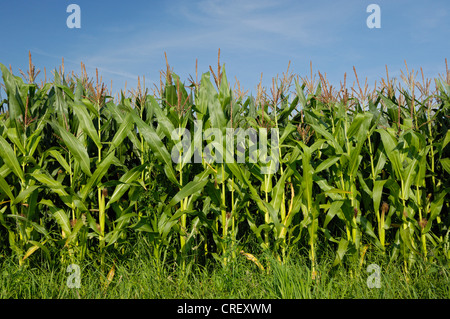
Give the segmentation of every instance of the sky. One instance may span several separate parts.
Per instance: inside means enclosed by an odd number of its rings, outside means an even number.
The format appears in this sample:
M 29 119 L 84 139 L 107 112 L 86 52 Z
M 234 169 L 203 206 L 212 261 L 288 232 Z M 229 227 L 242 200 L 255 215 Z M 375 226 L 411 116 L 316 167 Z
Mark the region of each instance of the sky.
M 159 82 L 160 71 L 165 69 L 164 52 L 174 72 L 187 84 L 190 74 L 195 78 L 195 64 L 197 58 L 199 77 L 211 66 L 216 70 L 218 49 L 220 49 L 228 80 L 233 87 L 236 77 L 245 91 L 255 92 L 262 75 L 264 86 L 269 87 L 274 76 L 284 73 L 290 60 L 290 71 L 303 77 L 310 75 L 310 61 L 314 72 L 326 73 L 330 82 L 336 86 L 347 75 L 347 83 L 351 84 L 355 80 L 353 65 L 361 81 L 366 77 L 370 86 L 385 76 L 385 65 L 389 68 L 389 77 L 399 77 L 401 70 L 405 70 L 405 59 L 409 69 L 423 70 L 426 77 L 433 78 L 445 73 L 445 58 L 450 59 L 450 1 L 446 0 L 333 0 L 300 1 L 296 0 L 208 0 L 186 1 L 172 0 L 164 1 L 42 0 L 36 1 L 16 0 L 12 1 L 0 0 L 0 30 L 0 63 L 12 67 L 14 74 L 19 75 L 19 69 L 27 71 L 29 50 L 35 66 L 43 72 L 45 66 L 49 79 L 51 70 L 59 68 L 63 57 L 66 73 L 71 70 L 81 75 L 80 62 L 85 64 L 89 76 L 94 76 L 96 67 L 106 85 L 115 92 L 125 88 L 136 88 L 138 76 L 145 79 L 147 88 Z M 381 28 L 368 28 L 366 19 L 373 13 L 366 10 L 370 4 L 379 4 Z M 66 10 L 71 3 L 80 6 L 80 28 L 68 28 L 66 19 L 73 13 Z

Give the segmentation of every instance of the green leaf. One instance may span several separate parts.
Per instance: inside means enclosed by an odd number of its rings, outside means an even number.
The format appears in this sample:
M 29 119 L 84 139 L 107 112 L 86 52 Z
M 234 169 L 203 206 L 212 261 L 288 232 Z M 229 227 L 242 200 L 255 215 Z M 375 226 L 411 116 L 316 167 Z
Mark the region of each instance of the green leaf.
M 408 248 L 417 254 L 421 255 L 420 254 L 420 252 L 415 249 L 412 244 L 412 240 L 411 233 L 409 228 L 405 228 L 401 227 L 399 230 L 402 241 Z M 406 256 L 405 257 L 406 259 Z
M 203 74 L 202 74 L 198 100 L 196 104 L 196 107 L 200 114 L 201 114 L 201 118 L 205 115 L 207 114 L 209 99 L 210 101 L 210 94 L 214 95 L 214 93 L 217 94 L 214 88 L 211 83 L 210 78 L 210 74 L 211 73 L 207 72 Z
M 243 173 L 237 163 L 233 161 L 234 162 L 226 163 L 226 165 L 230 170 L 235 178 L 236 178 L 250 190 L 250 196 L 256 203 L 259 209 L 264 212 L 268 212 L 271 216 L 277 228 L 282 226 L 279 223 L 274 208 L 268 203 L 262 200 L 259 195 L 258 191 L 253 186 L 249 180 Z
M 380 151 L 379 154 L 378 160 L 375 169 L 375 173 L 374 171 L 375 178 L 380 174 L 383 169 L 386 162 L 386 157 L 385 153 Z
M 11 128 L 10 127 L 7 131 L 7 133 L 9 140 L 11 140 L 21 152 L 23 155 L 27 155 L 27 153 L 21 140 L 18 135 L 17 128 L 15 127 Z
M 350 152 L 350 156 L 349 173 L 351 176 L 355 176 L 362 157 L 360 155 L 364 142 L 368 136 L 369 128 L 373 115 L 369 113 L 365 113 L 363 114 L 357 114 L 352 123 L 347 134 L 349 138 L 356 135 L 356 146 Z
M 26 222 L 26 223 L 30 225 L 37 231 L 43 235 L 47 238 L 50 238 L 48 233 L 44 227 L 43 226 L 36 223 L 23 216 L 19 215 L 10 214 L 5 216 L 7 217 L 22 220 Z
M 48 187 L 55 193 L 62 197 L 64 196 L 68 196 L 68 194 L 65 190 L 63 185 L 59 182 L 55 180 L 50 176 L 49 176 L 47 172 L 42 172 L 38 170 L 35 171 L 31 173 L 32 178 L 33 177 L 42 184 Z
M 275 186 L 272 191 L 272 199 L 271 204 L 272 206 L 275 210 L 277 213 L 280 209 L 281 205 L 286 203 L 281 202 L 283 201 L 283 196 L 285 193 L 286 179 L 293 174 L 292 170 L 288 169 L 286 170 L 285 170 L 283 174 Z
M 11 170 L 5 163 L 4 165 L 0 167 L 0 177 L 3 177 L 4 178 L 8 176 L 8 175 L 11 171 Z
M 120 199 L 123 195 L 129 188 L 132 182 L 134 181 L 140 177 L 143 170 L 145 169 L 145 165 L 141 165 L 136 167 L 135 167 L 127 172 L 121 177 L 119 181 L 122 182 L 118 185 L 117 185 L 109 201 L 106 206 L 106 209 L 108 209 L 112 203 L 113 203 Z
M 442 141 L 442 146 L 441 148 L 442 150 L 445 149 L 446 145 L 450 142 L 450 130 L 447 130 L 447 132 L 445 136 L 443 143 Z
M 142 217 L 136 224 L 129 226 L 135 231 L 141 231 L 151 233 L 155 236 L 159 235 L 159 233 L 154 231 L 155 230 L 151 227 L 150 222 L 147 217 Z
M 449 188 L 445 189 L 436 195 L 435 194 L 435 198 L 432 202 L 430 206 L 430 216 L 429 220 L 431 221 L 435 219 L 440 213 L 442 209 L 444 202 L 444 200 L 447 194 L 450 190 Z
M 349 128 L 347 133 L 347 137 L 350 139 L 352 137 L 356 135 L 356 138 L 359 144 L 362 142 L 367 138 L 369 130 L 369 126 L 371 122 L 373 115 L 370 113 L 358 113 L 353 120 Z
M 65 189 L 65 188 L 60 182 L 55 180 L 44 171 L 44 172 L 37 170 L 30 174 L 34 178 L 42 184 L 50 188 L 54 193 L 58 194 L 62 201 L 70 208 L 76 207 L 81 210 L 86 211 L 88 210 L 85 205 L 83 200 L 82 202 L 76 193 L 72 193 L 69 195 Z
M 97 109 L 94 105 L 89 99 L 83 98 L 82 97 L 81 101 L 95 116 L 97 119 L 100 115 Z M 84 85 L 80 82 L 77 84 L 81 87 Z
M 72 174 L 72 172 L 70 166 L 65 159 L 58 150 L 54 149 L 48 151 L 50 155 L 52 155 L 59 163 L 65 170 L 68 174 Z
M 10 168 L 13 173 L 23 181 L 24 181 L 24 174 L 13 150 L 7 141 L 0 135 L 0 156 L 4 161 L 6 165 Z
M 185 185 L 172 199 L 166 207 L 165 209 L 166 213 L 169 209 L 178 203 L 185 198 L 197 192 L 202 190 L 208 181 L 207 177 L 206 179 L 198 180 L 194 180 Z
M 14 205 L 19 204 L 17 203 L 23 202 L 29 197 L 32 192 L 38 188 L 39 188 L 39 186 L 33 185 L 34 186 L 29 186 L 28 188 L 20 192 L 19 194 L 12 203 Z
M 63 209 L 55 207 L 53 204 L 53 206 L 49 205 L 49 208 L 52 213 L 53 216 L 62 229 L 66 235 L 68 237 L 71 233 L 71 227 L 69 217 Z
M 11 201 L 14 201 L 15 199 L 11 191 L 10 187 L 3 177 L 0 174 L 0 189 L 9 197 Z
M 3 80 L 8 98 L 9 112 L 9 117 L 13 120 L 14 124 L 21 117 L 22 117 L 25 111 L 24 103 L 21 96 L 19 92 L 18 82 L 15 77 L 4 65 L 0 63 L 0 66 L 2 73 Z M 21 83 L 23 86 L 23 81 Z
M 69 117 L 68 114 L 68 108 L 70 99 L 66 100 L 63 92 L 66 92 L 61 88 L 64 86 L 60 85 L 61 79 L 61 78 L 58 73 L 59 72 L 55 72 L 54 75 L 54 81 L 55 85 L 53 86 L 55 99 L 54 100 L 54 109 L 56 112 L 58 124 L 62 126 L 66 125 L 66 122 Z
M 332 156 L 334 157 L 330 157 L 325 160 L 320 164 L 316 167 L 315 172 L 316 173 L 317 173 L 330 167 L 336 163 L 340 158 L 340 156 Z
M 299 84 L 296 78 L 295 81 L 295 85 L 298 98 L 299 96 L 299 101 L 302 106 L 302 108 L 305 108 L 307 104 L 307 101 L 303 91 L 303 89 Z
M 44 245 L 47 240 L 45 240 L 42 244 L 38 242 L 31 240 L 27 241 L 32 244 L 33 244 L 27 251 L 23 257 L 22 260 L 23 261 L 31 255 L 38 249 L 41 248 L 43 252 L 44 251 L 47 256 L 49 260 L 51 259 L 49 251 Z
M 109 152 L 116 148 L 122 143 L 124 139 L 127 135 L 133 128 L 134 127 L 134 123 L 131 114 L 128 114 L 118 129 L 112 141 L 111 142 L 111 146 L 109 150 Z
M 156 117 L 159 126 L 167 138 L 171 139 L 171 135 L 174 130 L 175 130 L 175 126 L 173 124 L 165 114 L 155 99 L 155 98 L 150 96 L 150 104 L 153 111 Z
M 374 182 L 373 192 L 373 196 L 374 212 L 378 212 L 380 208 L 382 193 L 383 187 L 387 180 L 378 180 Z
M 73 241 L 76 237 L 78 233 L 83 226 L 84 224 L 82 218 L 78 219 L 75 225 L 68 236 L 67 237 L 65 244 L 65 246 L 66 246 Z
M 432 146 L 430 145 L 429 145 L 423 149 L 420 153 L 420 157 L 418 163 L 418 168 L 414 184 L 420 186 L 425 186 L 426 168 L 427 164 L 426 160 L 427 160 L 426 154 L 427 155 Z
M 417 159 L 415 157 L 410 163 L 404 170 L 402 173 L 403 178 L 404 182 L 403 186 L 404 190 L 403 191 L 406 198 L 405 199 L 406 201 L 409 197 L 409 193 L 410 187 L 413 182 L 416 175 L 416 170 L 418 163 Z
M 392 129 L 389 133 L 386 129 L 377 129 L 376 131 L 380 134 L 386 154 L 391 162 L 393 169 L 398 179 L 402 179 L 402 174 L 403 170 L 402 163 L 400 157 L 399 151 L 397 148 L 398 143 L 395 138 L 394 139 Z
M 159 137 L 158 136 L 153 128 L 147 124 L 133 111 L 131 113 L 134 120 L 138 128 L 139 132 L 144 138 L 152 151 L 157 157 L 165 166 L 165 171 L 168 177 L 174 184 L 179 185 L 174 171 L 172 165 L 172 159 L 169 153 Z
M 323 228 L 326 228 L 329 223 L 338 212 L 340 209 L 343 203 L 343 201 L 333 201 L 330 206 L 330 207 L 327 212 L 324 223 Z
M 132 217 L 136 217 L 138 215 L 135 213 L 126 213 L 122 215 L 116 220 L 115 221 L 115 229 L 123 229 L 128 224 Z
M 87 182 L 83 187 L 80 192 L 81 200 L 84 202 L 88 195 L 100 182 L 102 178 L 107 172 L 110 166 L 116 158 L 115 159 L 114 153 L 110 153 L 107 157 L 103 159 L 101 163 L 97 166 L 97 168 Z
M 332 266 L 333 267 L 341 263 L 347 251 L 347 247 L 349 243 L 348 241 L 342 238 L 341 239 L 339 242 L 338 249 L 336 253 L 336 257 L 334 262 Z
M 378 240 L 378 239 L 373 230 L 372 224 L 371 224 L 369 220 L 367 220 L 364 216 L 360 216 L 360 224 L 362 228 L 365 232 L 366 233 L 375 239 Z
M 95 219 L 94 219 L 90 213 L 91 212 L 87 212 L 86 215 L 88 223 L 91 229 L 93 230 L 96 235 L 100 235 L 100 232 L 98 228 L 97 229 L 97 224 Z
M 439 160 L 442 166 L 447 173 L 450 174 L 450 158 L 443 158 Z
M 101 141 L 97 132 L 93 124 L 91 117 L 88 112 L 85 106 L 80 104 L 74 104 L 73 109 L 82 129 L 94 142 L 98 148 L 102 147 Z
M 326 138 L 327 142 L 328 143 L 335 148 L 336 152 L 336 154 L 342 154 L 343 152 L 342 148 L 336 140 L 334 136 L 323 127 L 322 125 L 318 124 L 311 123 L 310 125 L 314 130 L 317 133 L 321 135 Z
M 310 162 L 311 158 L 311 149 L 307 146 L 301 142 L 298 144 L 300 144 L 303 150 L 302 161 L 302 168 L 303 172 L 302 181 L 302 185 L 304 197 L 306 201 L 307 206 L 306 207 L 309 212 L 312 207 L 313 200 L 312 196 L 313 176 L 313 169 Z
M 89 176 L 92 176 L 92 173 L 90 171 L 90 160 L 86 149 L 80 141 L 72 134 L 67 131 L 62 127 L 56 123 L 52 122 L 51 125 L 58 130 L 65 144 L 69 150 L 71 154 L 72 154 L 84 173 Z
M 203 88 L 204 95 L 201 96 L 207 101 L 202 101 L 203 103 L 206 102 L 210 117 L 211 121 L 211 127 L 215 128 L 224 129 L 226 128 L 226 120 L 225 116 L 224 111 L 220 102 L 218 94 L 216 90 L 210 80 L 210 76 L 208 71 L 208 73 L 203 74 L 201 81 L 201 92 Z

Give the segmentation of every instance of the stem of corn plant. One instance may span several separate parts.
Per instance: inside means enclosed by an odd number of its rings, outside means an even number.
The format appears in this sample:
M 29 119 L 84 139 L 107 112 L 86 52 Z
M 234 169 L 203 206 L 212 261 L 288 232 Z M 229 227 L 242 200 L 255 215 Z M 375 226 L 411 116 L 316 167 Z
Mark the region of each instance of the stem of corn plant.
M 368 138 L 369 150 L 370 160 L 372 176 L 373 186 L 375 183 L 376 179 L 374 167 L 373 155 L 371 139 L 370 140 L 370 135 Z
M 352 236 L 350 232 L 349 225 L 348 227 L 348 222 L 346 222 L 346 230 L 347 238 L 351 243 L 352 239 Z M 345 190 L 345 185 L 343 177 L 343 173 L 341 169 L 340 175 L 341 183 L 341 189 L 344 190 Z
M 23 235 L 21 235 L 21 239 L 25 242 L 27 241 L 27 232 L 25 231 L 23 231 Z M 21 184 L 21 192 L 27 188 L 24 181 Z M 20 205 L 20 212 L 23 217 L 24 215 L 24 206 L 22 205 Z M 26 145 L 26 126 L 24 129 L 24 145 Z M 22 172 L 25 173 L 26 168 L 26 164 L 24 163 L 22 163 Z M 21 227 L 21 231 L 23 228 L 23 223 L 20 223 Z
M 402 177 L 401 179 L 401 186 L 402 206 L 402 210 L 403 208 L 402 215 L 402 220 L 403 222 L 401 227 L 406 231 L 408 227 L 407 223 L 406 214 L 407 214 L 406 209 L 405 193 L 406 191 L 404 188 L 404 182 Z M 406 244 L 404 244 L 403 247 L 404 264 L 405 272 L 406 277 L 408 273 L 407 259 L 406 256 Z
M 186 227 L 186 214 L 181 215 L 181 223 L 180 242 L 181 250 L 183 253 L 185 247 L 186 239 L 184 234 Z M 180 190 L 181 190 L 183 186 L 183 177 L 182 162 L 181 158 L 182 153 L 181 148 L 179 152 L 180 164 L 180 178 L 179 176 Z M 185 203 L 184 199 L 180 201 L 180 208 L 182 211 L 185 210 Z M 179 126 L 179 133 L 181 130 L 181 126 Z M 184 258 L 183 260 L 183 269 L 184 267 Z
M 183 213 L 181 217 L 181 222 L 180 241 L 180 245 L 182 257 L 182 268 L 183 272 L 184 272 L 186 264 L 185 263 L 185 250 L 187 234 L 187 217 L 186 213 Z M 180 186 L 180 190 L 184 189 L 183 188 L 183 168 L 182 149 L 180 149 L 179 152 L 179 157 L 180 161 L 179 165 L 180 176 L 179 180 Z M 186 197 L 180 201 L 180 210 L 184 212 L 187 208 L 188 202 L 188 198 Z M 180 125 L 179 123 L 178 132 L 182 133 L 181 124 Z
M 222 186 L 221 193 L 221 204 L 222 226 L 222 235 L 224 242 L 223 248 L 224 260 L 224 265 L 228 264 L 227 263 L 227 259 L 226 252 L 228 248 L 226 244 L 227 240 L 228 232 L 228 224 L 226 206 L 226 197 L 225 190 L 226 192 L 225 183 L 225 171 L 223 162 L 222 161 L 221 168 L 222 173 L 221 188 Z
M 420 193 L 419 187 L 420 186 L 416 185 L 417 199 L 418 210 L 419 216 L 419 223 L 421 235 L 422 247 L 424 255 L 425 261 L 427 261 L 427 255 L 426 240 L 424 232 L 424 225 L 422 228 L 422 209 L 420 201 L 421 198 Z
M 379 228 L 379 232 L 380 242 L 382 247 L 382 251 L 384 255 L 385 253 L 385 231 L 384 227 L 385 221 L 385 216 L 386 212 L 384 208 L 383 207 L 382 212 L 380 217 Z
M 144 163 L 145 153 L 144 138 L 142 134 L 141 133 L 140 139 L 141 137 L 141 158 L 140 156 L 141 165 L 145 164 Z M 147 185 L 145 183 L 145 170 L 143 170 L 141 174 L 141 178 L 143 185 Z M 136 200 L 135 207 L 136 213 L 138 213 L 139 218 L 140 218 L 142 214 L 140 211 L 139 213 L 138 204 Z M 141 103 L 140 114 L 142 120 L 143 118 L 143 113 L 144 107 Z
M 286 224 L 286 208 L 285 204 L 286 198 L 285 194 L 286 194 L 285 188 L 283 188 L 282 199 L 281 203 L 280 210 L 281 221 L 285 224 Z M 278 145 L 278 155 L 280 171 L 280 176 L 283 176 L 284 172 L 284 171 L 281 159 L 282 158 L 281 149 L 281 145 Z M 276 104 L 275 107 L 275 123 L 277 138 L 276 140 L 279 141 L 278 118 L 277 120 L 276 109 Z M 285 247 L 286 243 L 286 239 L 284 236 L 282 246 L 282 254 L 284 260 Z M 289 181 L 290 183 L 291 179 L 289 176 Z
M 353 242 L 355 245 L 357 250 L 359 250 L 359 244 L 357 241 L 358 228 L 357 227 L 357 214 L 358 212 L 356 207 L 355 206 L 355 200 L 354 195 L 356 192 L 356 187 L 354 183 L 351 183 L 350 189 L 351 193 L 351 204 L 353 208 L 354 206 L 354 212 L 352 222 L 352 234 Z
M 355 206 L 355 198 L 354 198 L 356 191 L 356 186 L 354 185 L 353 176 L 351 173 L 349 176 L 349 192 L 348 196 L 351 201 L 351 205 L 356 212 L 353 215 L 352 222 L 350 226 L 352 235 L 351 236 L 352 241 L 355 246 L 357 246 L 356 235 L 357 237 L 357 230 L 356 221 L 357 209 Z M 347 152 L 350 159 L 351 154 L 350 149 L 350 143 L 348 137 L 348 115 L 346 111 L 345 113 L 344 128 L 344 132 L 346 139 Z M 356 247 L 357 251 L 360 247 Z
M 268 178 L 268 174 L 264 174 L 265 190 L 265 200 L 268 204 L 269 201 L 268 198 L 268 185 L 269 181 Z M 265 243 L 266 247 L 269 247 L 269 234 L 268 229 L 265 233 Z M 267 209 L 265 211 L 265 224 L 268 225 L 270 221 L 269 217 L 269 213 Z
M 316 237 L 315 230 L 316 228 L 315 223 L 319 222 L 318 221 L 315 217 L 316 216 L 313 216 L 312 225 L 311 224 L 312 229 L 310 237 L 311 260 L 312 268 L 312 279 L 316 279 L 315 278 L 317 274 L 316 267 L 316 261 L 315 242 L 315 235 Z M 308 210 L 311 211 L 311 207 L 309 207 Z
M 232 235 L 233 241 L 234 243 L 236 239 L 235 226 L 235 212 L 234 193 L 234 187 L 232 187 L 231 192 L 231 212 L 232 230 Z M 235 256 L 235 252 L 233 248 L 232 253 L 232 257 L 234 260 Z M 232 180 L 232 185 L 234 185 L 234 177 L 232 176 L 231 182 Z
M 224 239 L 226 238 L 227 234 L 227 226 L 226 213 L 226 209 L 225 186 L 225 175 L 224 166 L 222 162 L 221 167 L 222 176 L 221 185 L 221 202 L 222 206 L 221 210 L 222 220 L 222 235 Z
M 436 190 L 435 169 L 434 149 L 433 144 L 434 140 L 433 138 L 431 120 L 431 103 L 429 103 L 429 105 L 427 109 L 428 120 L 428 124 L 429 136 L 428 141 L 429 145 L 431 145 L 430 153 L 431 161 L 431 169 L 432 175 L 431 173 L 432 181 L 432 185 L 433 195 L 436 191 Z M 435 218 L 439 226 L 441 225 L 441 219 L 439 215 Z M 442 243 L 443 240 L 443 236 L 441 231 L 439 238 Z
M 381 217 L 380 214 L 379 209 L 375 209 L 376 218 L 377 218 L 378 229 L 378 233 L 380 241 L 382 247 L 382 251 L 383 255 L 385 253 L 384 236 L 385 231 L 384 230 L 384 210 Z M 374 188 L 376 180 L 374 165 L 373 152 L 372 148 L 371 137 L 369 136 L 368 135 L 369 152 L 372 176 L 372 185 Z
M 102 187 L 98 187 L 98 197 L 99 213 L 100 235 L 99 239 L 100 243 L 101 257 L 101 264 L 103 268 L 105 254 L 104 250 L 105 244 L 105 217 L 106 219 L 105 212 L 105 197 L 102 190 Z M 97 118 L 98 130 L 98 137 L 101 142 L 101 123 L 100 102 L 98 99 L 97 103 L 98 119 Z M 98 149 L 98 162 L 100 165 L 102 158 L 102 145 Z
M 69 152 L 69 170 L 69 178 L 70 186 L 73 190 L 73 177 L 71 161 L 70 154 Z M 72 220 L 74 221 L 76 217 L 75 214 L 75 205 L 72 201 Z
M 350 158 L 350 145 L 347 132 L 348 130 L 348 116 L 347 112 L 345 112 L 344 127 L 344 133 L 347 152 L 347 153 Z M 347 236 L 350 242 L 355 243 L 355 238 L 356 236 L 354 228 L 351 222 L 349 226 L 347 221 L 346 231 L 347 229 Z M 348 187 L 349 187 L 348 191 L 352 192 L 352 177 L 350 174 L 349 179 L 349 183 Z M 343 172 L 341 172 L 341 176 L 342 190 L 346 190 L 345 184 L 343 178 Z M 352 194 L 347 194 L 347 196 L 351 201 L 351 206 L 354 207 L 353 202 L 353 196 L 350 195 Z

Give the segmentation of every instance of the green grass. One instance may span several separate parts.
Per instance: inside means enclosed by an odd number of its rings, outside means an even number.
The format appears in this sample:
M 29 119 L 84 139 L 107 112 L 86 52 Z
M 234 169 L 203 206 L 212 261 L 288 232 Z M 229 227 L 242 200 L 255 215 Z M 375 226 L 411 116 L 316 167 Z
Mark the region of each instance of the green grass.
M 267 299 L 302 299 L 306 298 L 331 299 L 373 299 L 415 299 L 419 298 L 444 299 L 450 298 L 449 275 L 448 267 L 422 262 L 415 263 L 414 268 L 410 269 L 410 277 L 406 279 L 401 263 L 393 263 L 383 256 L 369 252 L 361 269 L 351 262 L 331 268 L 333 260 L 331 252 L 322 252 L 322 257 L 317 267 L 318 275 L 314 281 L 311 277 L 310 260 L 296 253 L 292 254 L 290 259 L 282 264 L 268 255 L 255 255 L 265 267 L 265 272 L 244 257 L 237 258 L 225 267 L 220 263 L 210 262 L 204 266 L 190 262 L 184 270 L 174 262 L 158 262 L 143 243 L 129 249 L 124 255 L 109 255 L 105 257 L 104 269 L 94 261 L 81 263 L 81 285 L 80 289 L 67 287 L 67 280 L 70 275 L 62 264 L 52 265 L 45 261 L 41 263 L 30 263 L 24 266 L 18 266 L 16 262 L 10 258 L 2 259 L 0 266 L 0 298 L 33 299 L 86 299 L 137 299 L 144 298 L 161 299 L 198 298 Z M 368 288 L 367 281 L 369 274 L 366 270 L 369 263 L 377 263 L 381 268 L 381 288 Z M 105 288 L 106 277 L 114 263 L 116 272 L 109 285 Z

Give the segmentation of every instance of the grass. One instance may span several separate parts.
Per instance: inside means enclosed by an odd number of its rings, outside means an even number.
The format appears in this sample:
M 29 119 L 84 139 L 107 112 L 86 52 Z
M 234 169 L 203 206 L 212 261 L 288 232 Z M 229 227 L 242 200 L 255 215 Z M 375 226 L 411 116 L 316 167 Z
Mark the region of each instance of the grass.
M 425 262 L 415 263 L 408 280 L 404 275 L 401 263 L 390 263 L 388 259 L 375 253 L 367 255 L 366 263 L 359 269 L 352 263 L 331 267 L 333 261 L 331 252 L 322 252 L 323 257 L 317 267 L 318 275 L 314 281 L 311 277 L 310 261 L 299 254 L 293 254 L 289 260 L 282 264 L 270 256 L 263 254 L 257 257 L 265 267 L 264 272 L 244 257 L 238 258 L 224 266 L 219 263 L 211 262 L 204 266 L 189 263 L 184 270 L 174 262 L 159 263 L 144 244 L 139 244 L 121 256 L 105 255 L 105 263 L 107 270 L 103 271 L 95 261 L 81 263 L 81 285 L 80 289 L 67 287 L 67 280 L 70 275 L 62 265 L 51 265 L 47 262 L 18 266 L 16 262 L 10 258 L 3 259 L 0 266 L 0 298 L 31 299 L 167 299 L 220 299 L 224 298 L 239 299 L 355 299 L 445 299 L 450 298 L 449 276 L 450 272 L 447 267 Z M 366 272 L 367 263 L 377 263 L 381 268 L 381 288 L 368 288 L 367 279 L 370 274 Z M 115 271 L 111 281 L 107 280 L 108 273 L 113 266 Z

